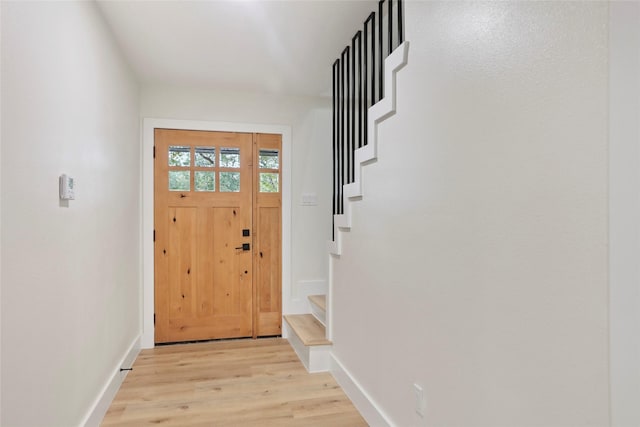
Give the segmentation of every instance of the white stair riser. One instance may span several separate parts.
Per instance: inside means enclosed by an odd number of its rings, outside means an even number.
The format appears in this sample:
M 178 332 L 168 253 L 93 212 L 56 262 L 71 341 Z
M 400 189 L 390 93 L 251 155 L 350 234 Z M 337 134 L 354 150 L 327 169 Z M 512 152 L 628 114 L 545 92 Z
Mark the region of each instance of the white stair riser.
M 325 372 L 329 370 L 331 345 L 309 346 L 305 346 L 292 329 L 285 321 L 284 326 L 286 330 L 286 335 L 289 342 L 308 372 L 312 373 L 317 372 Z
M 326 311 L 314 303 L 310 299 L 311 313 L 322 325 L 326 327 Z

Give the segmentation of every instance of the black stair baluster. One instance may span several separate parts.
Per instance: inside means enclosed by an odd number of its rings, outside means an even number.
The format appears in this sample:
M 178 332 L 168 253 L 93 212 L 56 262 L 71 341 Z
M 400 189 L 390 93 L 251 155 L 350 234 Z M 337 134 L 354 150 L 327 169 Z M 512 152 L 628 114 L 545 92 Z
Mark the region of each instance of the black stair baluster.
M 403 28 L 403 9 L 402 0 L 397 0 L 397 8 L 398 30 L 398 46 L 403 43 L 404 39 Z
M 376 102 L 382 99 L 384 95 L 383 90 L 383 70 L 384 54 L 383 50 L 384 46 L 383 41 L 383 6 L 384 0 L 380 0 L 378 6 L 378 50 L 379 54 L 378 71 L 378 97 Z

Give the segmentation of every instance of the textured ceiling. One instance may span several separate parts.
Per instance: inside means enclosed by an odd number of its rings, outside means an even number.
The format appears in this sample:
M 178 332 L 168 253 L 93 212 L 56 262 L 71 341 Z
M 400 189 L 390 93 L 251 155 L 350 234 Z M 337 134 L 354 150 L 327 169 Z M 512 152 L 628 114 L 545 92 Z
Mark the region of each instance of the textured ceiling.
M 264 1 L 249 0 L 205 1 L 121 1 L 103 1 L 97 1 L 105 18 L 138 77 L 142 83 L 161 84 L 295 95 L 328 96 L 331 90 L 331 65 L 377 4 L 377 0 L 345 1 L 314 0 Z

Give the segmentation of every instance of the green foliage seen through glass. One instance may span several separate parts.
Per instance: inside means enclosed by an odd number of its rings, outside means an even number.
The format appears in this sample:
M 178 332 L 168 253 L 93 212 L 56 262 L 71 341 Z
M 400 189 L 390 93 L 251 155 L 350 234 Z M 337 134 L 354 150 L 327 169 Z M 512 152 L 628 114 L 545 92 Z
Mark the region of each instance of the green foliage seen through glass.
M 277 193 L 279 190 L 279 173 L 259 173 L 260 187 L 260 192 L 273 193 Z
M 190 191 L 190 171 L 169 171 L 169 191 Z
M 220 148 L 220 167 L 231 168 L 240 168 L 240 148 Z
M 259 168 L 264 169 L 279 169 L 279 154 L 278 150 L 263 150 L 265 149 L 259 151 Z
M 220 184 L 220 192 L 240 192 L 240 172 L 219 172 Z
M 195 171 L 194 178 L 195 191 L 206 191 L 211 192 L 215 191 L 215 172 Z
M 190 166 L 191 161 L 190 154 L 190 147 L 186 146 L 170 146 L 168 156 L 168 165 L 171 166 L 186 167 Z
M 200 167 L 215 167 L 215 160 L 216 162 L 215 153 L 215 147 L 195 147 L 195 166 Z

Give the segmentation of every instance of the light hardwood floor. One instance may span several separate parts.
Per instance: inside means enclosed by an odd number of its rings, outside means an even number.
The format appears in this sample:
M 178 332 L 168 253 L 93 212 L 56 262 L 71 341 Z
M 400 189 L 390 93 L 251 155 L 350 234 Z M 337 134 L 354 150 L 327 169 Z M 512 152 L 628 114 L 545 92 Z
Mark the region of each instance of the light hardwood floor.
M 142 351 L 124 382 L 105 417 L 101 426 L 138 426 L 142 425 L 203 426 L 368 426 L 329 373 L 308 374 L 286 340 L 274 338 L 255 340 L 240 340 L 166 346 Z

